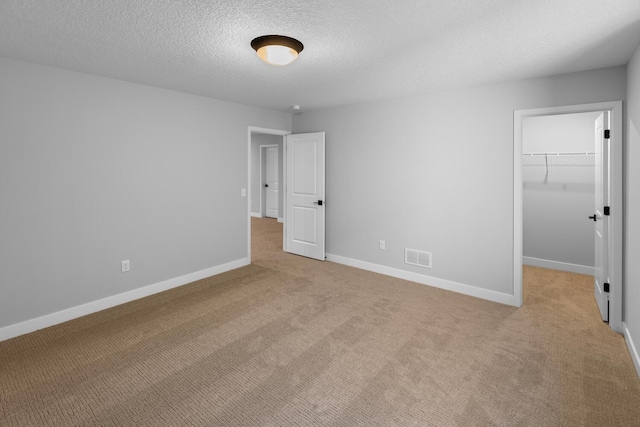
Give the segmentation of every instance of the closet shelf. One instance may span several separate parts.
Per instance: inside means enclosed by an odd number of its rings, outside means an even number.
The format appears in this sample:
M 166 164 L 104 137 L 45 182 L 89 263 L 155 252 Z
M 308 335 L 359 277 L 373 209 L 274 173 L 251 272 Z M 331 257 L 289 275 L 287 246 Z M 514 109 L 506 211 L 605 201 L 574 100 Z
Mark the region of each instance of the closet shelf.
M 563 176 L 580 176 L 586 174 L 593 174 L 595 171 L 596 160 L 601 161 L 602 156 L 598 156 L 593 152 L 530 152 L 522 154 L 522 164 L 529 172 L 539 171 L 544 174 L 541 178 L 544 184 L 548 184 L 550 177 L 550 173 L 556 179 Z
M 534 152 L 530 153 L 523 153 L 522 158 L 522 162 L 523 166 L 538 166 L 547 168 L 559 166 L 578 167 L 591 167 L 595 166 L 596 156 L 594 152 L 539 152 Z
M 531 152 L 529 153 L 524 153 L 521 155 L 526 156 L 590 156 L 595 155 L 595 152 Z

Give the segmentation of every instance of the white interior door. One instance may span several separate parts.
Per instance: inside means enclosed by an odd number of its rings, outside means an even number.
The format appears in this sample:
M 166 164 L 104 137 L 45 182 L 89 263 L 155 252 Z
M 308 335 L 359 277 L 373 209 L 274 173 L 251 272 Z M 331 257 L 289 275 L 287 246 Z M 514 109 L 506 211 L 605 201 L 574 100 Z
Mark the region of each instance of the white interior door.
M 284 246 L 284 251 L 320 260 L 325 260 L 325 132 L 288 135 L 285 140 L 286 208 Z
M 265 168 L 265 188 L 266 204 L 265 217 L 278 218 L 279 210 L 279 181 L 278 177 L 279 163 L 278 159 L 279 155 L 279 151 L 277 147 L 268 147 L 264 150 L 266 151 Z
M 608 231 L 609 223 L 608 218 L 604 213 L 604 207 L 609 205 L 609 139 L 604 138 L 605 122 L 605 113 L 599 115 L 595 122 L 595 212 L 593 216 L 588 218 L 594 220 L 595 242 L 595 263 L 594 286 L 595 297 L 603 320 L 608 322 L 609 318 L 609 290 L 604 287 L 609 286 L 608 269 Z

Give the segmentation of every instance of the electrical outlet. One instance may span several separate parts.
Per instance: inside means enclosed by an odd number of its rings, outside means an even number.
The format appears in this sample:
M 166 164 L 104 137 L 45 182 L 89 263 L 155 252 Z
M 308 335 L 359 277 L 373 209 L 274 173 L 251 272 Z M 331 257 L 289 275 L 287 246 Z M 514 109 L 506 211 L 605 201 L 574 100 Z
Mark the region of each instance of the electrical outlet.
M 242 188 L 241 191 L 241 197 L 246 197 L 247 193 L 247 190 L 244 188 Z
M 126 272 L 130 271 L 130 260 L 123 260 L 121 264 L 121 269 L 123 273 Z
M 380 240 L 379 243 L 379 249 L 384 250 L 386 249 L 386 244 L 384 240 Z

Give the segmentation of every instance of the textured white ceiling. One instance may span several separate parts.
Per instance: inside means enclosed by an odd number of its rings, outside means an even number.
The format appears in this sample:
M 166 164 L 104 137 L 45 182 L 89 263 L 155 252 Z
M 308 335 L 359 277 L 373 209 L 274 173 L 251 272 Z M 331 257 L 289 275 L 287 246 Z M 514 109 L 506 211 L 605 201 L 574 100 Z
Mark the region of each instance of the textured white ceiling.
M 572 72 L 626 64 L 640 41 L 640 0 L 212 0 L 0 0 L 0 55 L 52 66 L 188 92 L 231 101 L 289 111 L 292 104 L 302 104 L 302 111 L 464 86 Z M 273 67 L 261 62 L 249 45 L 252 38 L 267 34 L 282 34 L 298 38 L 306 47 L 297 61 L 286 67 Z

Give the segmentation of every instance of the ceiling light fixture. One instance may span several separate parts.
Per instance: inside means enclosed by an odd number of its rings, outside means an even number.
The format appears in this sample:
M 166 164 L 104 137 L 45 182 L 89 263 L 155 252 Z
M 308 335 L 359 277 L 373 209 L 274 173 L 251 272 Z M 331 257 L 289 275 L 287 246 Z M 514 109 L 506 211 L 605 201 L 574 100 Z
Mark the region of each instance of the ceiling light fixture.
M 276 35 L 266 35 L 255 38 L 251 42 L 251 46 L 256 51 L 259 58 L 268 64 L 281 66 L 289 64 L 295 60 L 304 47 L 301 42 L 291 37 Z

